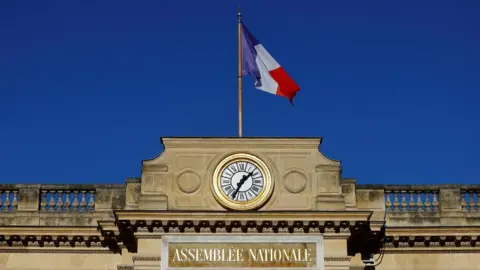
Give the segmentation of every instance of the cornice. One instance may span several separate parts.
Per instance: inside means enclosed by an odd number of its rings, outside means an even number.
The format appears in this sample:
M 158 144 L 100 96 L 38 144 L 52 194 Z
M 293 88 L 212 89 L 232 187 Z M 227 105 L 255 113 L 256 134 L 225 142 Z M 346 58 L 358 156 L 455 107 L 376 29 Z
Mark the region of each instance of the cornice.
M 468 236 L 479 235 L 480 237 L 480 226 L 450 226 L 420 227 L 386 227 L 386 236 L 409 236 L 413 237 L 418 236 L 453 236 L 470 235 Z
M 160 139 L 165 148 L 193 148 L 191 147 L 200 148 L 229 148 L 233 147 L 238 148 L 305 148 L 318 149 L 322 140 L 321 138 L 275 138 L 247 137 L 237 138 L 233 137 L 215 138 L 205 138 L 197 137 L 193 138 L 177 137 L 169 137 Z
M 388 248 L 383 252 L 386 254 L 475 254 L 480 253 L 480 249 L 478 248 L 473 248 L 467 249 L 463 248 L 449 249 L 434 249 L 430 248 L 426 249 L 425 248 L 421 249 L 420 248 L 410 249 L 392 249 Z
M 295 221 L 353 221 L 368 221 L 373 211 L 304 211 L 300 212 L 278 211 L 260 211 L 253 212 L 249 211 L 241 212 L 213 211 L 204 212 L 202 211 L 191 211 L 187 212 L 173 211 L 152 211 L 130 210 L 116 210 L 114 213 L 116 220 L 146 220 L 150 221 L 191 220 L 198 220 L 211 221 L 209 220 L 224 221 L 238 220 L 240 221 L 253 220 L 257 221 L 276 220 L 282 220 L 290 222 Z
M 32 253 L 36 247 L 39 249 L 44 248 L 48 251 L 51 247 L 60 252 L 73 252 L 75 247 L 75 252 L 79 252 L 83 249 L 92 249 L 98 251 L 108 251 L 106 240 L 97 229 L 96 227 L 51 227 L 29 226 L 9 226 L 7 227 L 0 227 L 0 249 L 3 248 L 11 252 L 18 252 L 25 247 L 32 248 Z
M 430 250 L 438 249 L 443 250 L 446 248 L 460 249 L 467 248 L 475 248 L 480 240 L 480 227 L 466 226 L 456 227 L 447 226 L 443 227 L 387 227 L 386 231 L 385 244 L 385 248 L 398 249 L 410 248 L 417 249 L 427 248 Z
M 370 211 L 340 211 L 314 212 L 310 211 L 300 212 L 285 212 L 275 211 L 255 212 L 255 216 L 250 212 L 186 212 L 164 211 L 133 211 L 124 210 L 115 212 L 116 223 L 120 231 L 125 230 L 137 233 L 216 233 L 320 233 L 350 233 L 350 229 L 368 227 L 369 223 Z M 106 230 L 101 228 L 102 233 Z
M 172 234 L 259 234 L 306 234 L 323 234 L 329 237 L 348 237 L 352 231 L 356 234 L 371 231 L 369 219 L 371 211 L 320 211 L 314 212 L 310 211 L 296 212 L 276 211 L 254 212 L 239 212 L 213 211 L 207 212 L 195 211 L 154 211 L 122 210 L 115 212 L 116 224 L 120 232 L 128 232 L 127 234 L 143 238 L 151 238 L 155 235 Z M 100 224 L 102 235 L 111 237 L 119 233 L 102 228 Z M 105 221 L 108 226 L 112 224 Z
M 71 236 L 81 235 L 84 236 L 99 236 L 101 235 L 97 228 L 98 227 L 58 227 L 36 226 L 5 226 L 0 228 L 0 234 L 5 235 L 16 235 L 23 236 L 27 235 L 48 236 L 64 235 Z
M 341 232 L 339 233 L 329 233 L 325 234 L 317 233 L 309 233 L 309 235 L 322 235 L 325 240 L 344 240 L 349 239 L 350 233 Z M 165 234 L 166 233 L 162 233 L 156 232 L 157 233 L 142 232 L 137 232 L 134 236 L 138 239 L 162 239 Z M 287 231 L 288 232 L 268 233 L 265 232 L 260 234 L 257 232 L 251 232 L 256 235 L 269 236 L 275 236 L 281 234 L 293 234 Z M 214 235 L 246 235 L 242 232 L 236 232 L 238 233 L 232 232 L 234 233 L 217 233 Z M 176 233 L 174 235 L 186 236 L 191 235 L 198 235 L 198 233 L 185 232 L 180 234 Z M 295 231 L 292 233 L 306 233 L 303 231 Z M 208 235 L 212 235 L 209 232 Z
M 26 253 L 33 254 L 31 253 L 54 254 L 112 254 L 113 252 L 107 248 L 73 248 L 51 247 L 33 247 L 29 246 L 28 248 L 4 247 L 0 246 L 0 253 Z
M 98 226 L 97 230 L 100 230 L 102 234 L 102 235 L 106 232 L 110 232 L 116 235 L 117 234 L 119 233 L 118 228 L 114 220 L 100 220 L 102 221 L 98 221 Z

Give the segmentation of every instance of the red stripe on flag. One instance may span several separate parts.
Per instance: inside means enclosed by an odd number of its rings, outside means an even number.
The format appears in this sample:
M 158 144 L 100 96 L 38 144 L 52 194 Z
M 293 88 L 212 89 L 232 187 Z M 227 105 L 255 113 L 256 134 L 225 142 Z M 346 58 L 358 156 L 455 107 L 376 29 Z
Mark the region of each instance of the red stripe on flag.
M 274 80 L 278 83 L 277 95 L 282 96 L 288 98 L 291 103 L 296 94 L 300 89 L 300 88 L 295 82 L 282 67 L 279 67 L 275 69 L 268 72 Z

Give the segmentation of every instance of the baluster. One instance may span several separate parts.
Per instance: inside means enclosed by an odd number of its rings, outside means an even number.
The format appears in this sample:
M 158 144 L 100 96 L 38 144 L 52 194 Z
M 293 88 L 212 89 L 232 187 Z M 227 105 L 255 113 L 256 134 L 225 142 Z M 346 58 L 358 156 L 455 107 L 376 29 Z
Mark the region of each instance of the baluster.
M 80 204 L 80 208 L 79 212 L 86 212 L 86 204 L 87 206 L 86 199 L 86 191 L 84 190 L 81 191 Z
M 391 192 L 387 190 L 385 190 L 385 207 L 387 212 L 390 212 L 391 210 L 392 203 L 390 199 L 390 196 Z
M 3 205 L 4 203 L 4 206 L 3 210 L 4 212 L 8 212 L 10 209 L 10 192 L 9 190 L 5 190 L 5 199 Z
M 461 203 L 462 211 L 464 212 L 468 212 L 467 205 L 466 192 L 462 190 L 461 193 Z
M 476 204 L 474 196 L 474 192 L 475 192 L 474 190 L 470 190 L 469 193 L 469 212 L 475 212 Z
M 3 204 L 4 206 L 3 197 L 3 191 L 0 190 L 0 211 L 3 211 Z
M 399 208 L 400 202 L 399 204 L 398 192 L 400 191 L 394 191 L 394 202 L 393 211 L 396 212 L 400 212 Z
M 432 191 L 433 201 L 432 206 L 433 204 L 433 212 L 439 212 L 439 204 L 437 196 L 438 198 L 438 191 Z
M 49 208 L 49 212 L 55 212 L 55 204 L 56 206 L 55 197 L 56 192 L 55 190 L 51 190 L 50 193 Z
M 432 211 L 431 207 L 432 203 L 431 205 L 432 198 L 430 196 L 430 191 L 426 190 L 425 193 L 425 210 L 426 212 L 430 212 Z
M 417 193 L 417 204 L 416 202 L 417 208 L 417 212 L 423 212 L 425 211 L 423 206 L 422 195 L 422 191 L 419 190 L 415 193 Z
M 72 211 L 74 212 L 78 212 L 78 208 L 79 204 L 78 199 L 78 191 L 76 190 L 72 192 L 74 193 L 74 195 L 72 207 L 73 207 Z
M 46 207 L 47 205 L 47 192 L 46 190 L 42 190 L 41 193 L 42 193 L 41 196 L 41 206 L 40 204 L 41 211 L 47 211 Z
M 17 199 L 18 194 L 17 196 L 18 191 L 16 190 L 14 190 L 13 193 L 12 206 L 12 210 L 17 210 L 18 206 L 18 197 Z
M 56 191 L 58 192 L 57 208 L 57 212 L 63 212 L 64 203 L 63 200 L 63 192 L 65 191 L 61 190 Z
M 69 190 L 67 190 L 66 193 L 64 205 L 65 205 L 65 210 L 66 212 L 70 212 L 72 211 L 71 206 L 71 198 L 70 200 L 71 191 Z
M 416 206 L 414 198 L 415 195 L 415 191 L 411 190 L 409 192 L 409 212 L 415 212 L 415 204 Z
M 94 199 L 95 191 L 93 190 L 89 192 L 90 194 L 88 206 L 88 210 L 89 212 L 93 212 L 94 210 L 95 203 Z
M 475 210 L 476 212 L 480 212 L 480 190 L 477 190 L 475 191 L 476 195 L 476 208 Z
M 407 212 L 407 204 L 408 206 L 407 201 L 406 192 L 407 191 L 403 190 L 401 192 L 401 200 L 402 212 Z

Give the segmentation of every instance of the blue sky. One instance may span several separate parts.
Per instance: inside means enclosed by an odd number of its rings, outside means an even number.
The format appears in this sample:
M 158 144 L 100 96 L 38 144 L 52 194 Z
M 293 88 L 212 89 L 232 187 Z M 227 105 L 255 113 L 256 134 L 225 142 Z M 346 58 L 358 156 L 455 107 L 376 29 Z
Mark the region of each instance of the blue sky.
M 0 1 L 0 183 L 123 183 L 126 176 L 140 176 L 141 160 L 152 158 L 162 151 L 159 139 L 163 136 L 237 136 L 237 33 L 235 1 L 14 1 Z M 301 87 L 293 108 L 286 99 L 255 90 L 251 78 L 244 79 L 244 136 L 319 136 L 324 138 L 321 150 L 326 156 L 343 161 L 343 176 L 357 178 L 358 183 L 406 184 L 479 183 L 480 90 L 480 1 L 355 1 L 240 1 L 246 25 Z

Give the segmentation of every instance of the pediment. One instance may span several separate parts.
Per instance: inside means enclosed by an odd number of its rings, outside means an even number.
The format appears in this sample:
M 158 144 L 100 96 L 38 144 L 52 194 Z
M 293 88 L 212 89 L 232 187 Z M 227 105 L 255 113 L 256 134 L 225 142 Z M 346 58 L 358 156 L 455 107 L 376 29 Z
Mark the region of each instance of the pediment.
M 320 152 L 321 138 L 224 138 L 212 138 L 168 137 L 161 140 L 165 150 L 158 156 L 152 159 L 143 161 L 141 188 L 145 209 L 196 210 L 225 210 L 212 195 L 212 179 L 215 168 L 222 160 L 231 155 L 238 154 L 252 155 L 264 162 L 271 173 L 275 186 L 272 197 L 258 210 L 329 210 L 345 208 L 343 197 L 341 193 L 340 180 L 341 167 L 340 162 L 328 158 Z M 319 208 L 317 201 L 321 202 L 324 208 Z M 323 198 L 325 194 L 329 198 Z

